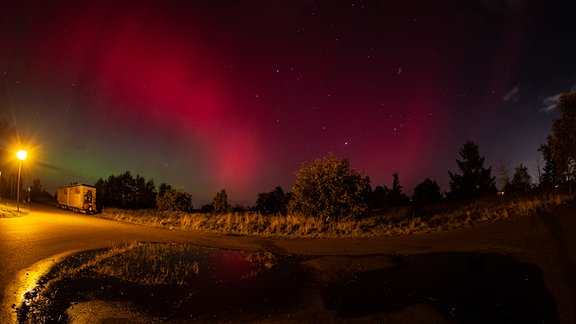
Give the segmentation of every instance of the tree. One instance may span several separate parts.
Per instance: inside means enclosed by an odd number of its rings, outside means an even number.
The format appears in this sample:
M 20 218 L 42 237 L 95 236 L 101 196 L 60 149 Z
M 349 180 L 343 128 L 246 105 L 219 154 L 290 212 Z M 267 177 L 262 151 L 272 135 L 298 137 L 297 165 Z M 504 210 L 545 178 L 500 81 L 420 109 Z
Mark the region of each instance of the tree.
M 439 185 L 434 181 L 427 178 L 422 182 L 415 187 L 414 192 L 412 198 L 414 205 L 419 206 L 423 206 L 442 201 L 442 196 Z
M 504 191 L 506 187 L 510 184 L 509 170 L 508 165 L 505 161 L 500 161 L 498 165 L 496 167 L 496 172 L 498 176 L 497 182 L 499 187 L 501 191 Z
M 369 202 L 368 203 L 371 209 L 380 209 L 385 207 L 387 201 L 389 189 L 385 186 L 381 186 L 379 185 L 374 188 L 374 189 L 370 194 Z
M 155 184 L 152 178 L 146 182 L 141 195 L 142 199 L 141 204 L 142 204 L 142 208 L 156 208 L 156 198 L 158 194 L 157 195 Z
M 349 217 L 360 217 L 367 211 L 367 198 L 370 191 L 370 180 L 351 167 L 349 161 L 330 154 L 329 156 L 322 159 L 318 159 L 314 162 L 304 162 L 300 170 L 296 172 L 296 180 L 293 186 L 293 195 L 289 205 L 290 212 L 319 217 L 326 221 L 332 218 L 337 220 Z
M 522 164 L 520 164 L 515 168 L 515 172 L 512 179 L 509 183 L 505 188 L 506 192 L 510 191 L 511 192 L 524 192 L 529 191 L 532 187 L 532 179 L 528 171 L 528 168 Z
M 576 127 L 573 126 L 576 125 L 576 92 L 563 94 L 559 99 L 558 106 L 560 113 L 560 117 L 553 122 L 552 129 L 553 133 L 548 138 L 548 143 L 547 148 L 549 151 L 550 157 L 554 165 L 554 169 L 558 178 L 563 181 L 574 181 L 576 174 Z
M 4 157 L 8 156 L 12 156 L 13 152 L 9 151 L 9 146 L 13 143 L 18 143 L 18 138 L 16 129 L 7 119 L 0 119 L 0 156 Z M 0 197 L 10 197 L 13 193 L 10 179 L 14 176 L 9 173 L 4 168 L 0 174 Z
M 228 201 L 228 197 L 226 192 L 224 188 L 221 191 L 216 194 L 213 200 L 213 203 L 214 213 L 218 214 L 222 214 L 230 212 L 231 208 L 231 207 Z
M 138 174 L 135 179 L 130 172 L 128 171 L 118 176 L 110 175 L 107 180 L 99 179 L 95 185 L 97 192 L 97 206 L 115 207 L 119 208 L 130 209 L 155 208 L 156 204 L 157 193 L 155 189 L 155 185 L 153 180 L 146 180 Z
M 537 151 L 541 152 L 545 161 L 545 165 L 542 173 L 539 180 L 541 186 L 545 186 L 546 187 L 555 185 L 559 181 L 553 159 L 552 160 L 552 155 L 550 146 L 543 143 Z
M 192 203 L 192 196 L 188 193 L 181 189 L 176 190 L 171 188 L 164 191 L 164 193 L 156 198 L 156 202 L 158 210 L 165 211 L 176 211 L 191 212 L 193 208 Z
M 283 189 L 278 185 L 274 190 L 268 193 L 259 193 L 256 202 L 256 208 L 260 213 L 265 214 L 286 214 L 289 199 L 289 195 L 284 193 Z
M 454 174 L 449 171 L 450 181 L 450 189 L 449 198 L 457 200 L 472 199 L 484 196 L 496 192 L 495 182 L 495 178 L 491 176 L 491 167 L 485 168 L 484 163 L 485 158 L 480 155 L 478 146 L 472 141 L 467 141 L 460 150 L 459 153 L 461 160 L 456 160 L 458 166 L 462 174 Z
M 392 188 L 389 192 L 389 202 L 391 206 L 396 207 L 407 205 L 409 204 L 410 200 L 403 192 L 402 194 L 402 186 L 400 185 L 398 173 L 393 173 L 393 181 Z
M 95 185 L 96 191 L 96 204 L 98 213 L 102 212 L 103 206 L 110 206 L 108 201 L 107 186 L 106 181 L 101 178 L 100 178 L 96 181 Z
M 214 211 L 214 207 L 213 203 L 208 203 L 210 204 L 205 204 L 201 206 L 200 212 L 203 213 L 213 213 Z
M 34 200 L 38 200 L 36 199 L 40 198 L 42 191 L 41 184 L 39 179 L 33 179 L 33 182 L 31 187 L 30 190 L 31 199 Z

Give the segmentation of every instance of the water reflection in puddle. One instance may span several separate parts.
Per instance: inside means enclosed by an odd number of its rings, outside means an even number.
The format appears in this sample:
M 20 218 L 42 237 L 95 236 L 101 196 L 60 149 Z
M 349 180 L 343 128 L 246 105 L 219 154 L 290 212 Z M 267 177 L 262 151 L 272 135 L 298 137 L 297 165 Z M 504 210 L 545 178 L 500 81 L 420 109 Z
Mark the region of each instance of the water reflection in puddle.
M 74 318 L 77 314 L 68 312 L 71 308 L 78 312 L 86 312 L 80 305 L 96 305 L 90 301 L 106 301 L 113 304 L 131 305 L 130 314 L 145 314 L 155 319 L 180 318 L 213 318 L 215 314 L 224 314 L 227 310 L 262 306 L 261 299 L 276 294 L 275 289 L 291 294 L 290 282 L 278 277 L 278 270 L 295 273 L 285 266 L 283 261 L 277 266 L 278 258 L 269 252 L 250 252 L 205 248 L 184 244 L 133 244 L 126 247 L 119 247 L 109 250 L 88 251 L 74 254 L 64 259 L 38 280 L 36 287 L 28 293 L 18 309 L 18 321 L 23 322 L 43 322 Z M 281 308 L 285 296 L 267 298 L 270 306 Z M 118 314 L 104 314 L 104 320 Z M 116 309 L 113 307 L 102 307 L 102 309 Z
M 275 265 L 276 257 L 270 252 L 249 252 L 217 249 L 213 248 L 204 248 L 186 244 L 166 243 L 162 244 L 144 243 L 139 243 L 113 249 L 97 257 L 91 270 L 105 276 L 118 278 L 130 282 L 147 285 L 187 285 L 211 282 L 225 282 L 249 278 L 269 269 Z
M 543 282 L 539 268 L 502 255 L 462 253 L 394 256 L 279 257 L 267 252 L 255 253 L 205 248 L 182 244 L 136 245 L 127 252 L 101 256 L 105 251 L 90 251 L 71 256 L 57 266 L 42 280 L 45 287 L 28 301 L 29 308 L 21 307 L 21 321 L 40 319 L 45 322 L 55 319 L 81 320 L 81 315 L 99 316 L 104 321 L 112 318 L 105 310 L 115 309 L 114 302 L 126 310 L 125 316 L 141 316 L 154 321 L 208 320 L 231 321 L 301 321 L 318 320 L 339 321 L 344 319 L 403 321 L 397 314 L 423 308 L 417 305 L 426 305 L 428 314 L 435 313 L 440 318 L 462 322 L 558 322 L 558 317 L 553 299 Z M 76 268 L 90 259 L 97 261 L 92 266 L 79 271 L 61 272 L 57 269 Z M 169 279 L 168 273 L 175 274 L 176 280 Z M 94 305 L 108 305 L 96 310 Z
M 543 281 L 539 267 L 515 261 L 511 257 L 489 254 L 457 253 L 459 254 L 439 254 L 413 255 L 396 257 L 397 267 L 349 275 L 341 281 L 325 284 L 323 290 L 327 300 L 327 307 L 337 312 L 339 317 L 348 318 L 360 317 L 377 312 L 393 312 L 415 304 L 428 304 L 441 311 L 445 318 L 465 322 L 519 322 L 524 323 L 543 322 L 558 322 L 558 317 L 554 301 Z

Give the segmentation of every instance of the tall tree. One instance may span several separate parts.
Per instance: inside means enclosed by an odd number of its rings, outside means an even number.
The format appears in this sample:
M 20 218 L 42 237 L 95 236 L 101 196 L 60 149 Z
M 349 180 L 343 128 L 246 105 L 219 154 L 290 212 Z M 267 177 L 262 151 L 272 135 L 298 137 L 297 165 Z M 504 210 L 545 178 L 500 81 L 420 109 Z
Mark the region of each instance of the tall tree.
M 380 209 L 385 207 L 387 202 L 389 190 L 386 186 L 381 186 L 379 185 L 374 188 L 374 190 L 370 192 L 368 204 L 369 205 L 371 209 Z
M 427 177 L 424 181 L 416 186 L 412 197 L 413 203 L 417 206 L 423 206 L 434 203 L 442 201 L 442 196 L 439 185 L 434 181 L 433 181 L 428 178 Z
M 393 181 L 392 188 L 389 192 L 389 198 L 391 206 L 396 207 L 401 206 L 408 205 L 410 200 L 402 191 L 402 186 L 400 185 L 398 173 L 393 173 Z
M 524 192 L 529 191 L 532 187 L 532 179 L 530 175 L 527 167 L 521 164 L 515 168 L 515 172 L 512 179 L 506 187 L 504 191 L 517 192 Z
M 548 146 L 551 159 L 553 161 L 556 174 L 562 181 L 574 181 L 576 174 L 576 92 L 570 92 L 562 95 L 559 99 L 558 104 L 558 108 L 560 112 L 560 117 L 553 122 L 552 129 L 553 133 L 548 138 Z
M 498 188 L 503 191 L 505 190 L 506 186 L 508 186 L 510 182 L 509 170 L 508 165 L 507 163 L 501 160 L 496 167 L 496 172 L 498 177 L 497 180 L 498 184 Z
M 230 212 L 231 208 L 231 207 L 228 201 L 228 197 L 226 192 L 224 188 L 215 195 L 215 196 L 213 200 L 214 213 L 218 214 L 222 214 Z
M 538 151 L 542 153 L 545 163 L 544 168 L 539 180 L 541 186 L 546 186 L 544 187 L 552 186 L 559 181 L 557 174 L 556 168 L 553 160 L 550 146 L 546 144 L 542 144 L 538 150 Z
M 495 178 L 491 176 L 491 167 L 485 168 L 484 165 L 485 158 L 480 155 L 478 145 L 472 141 L 467 141 L 460 150 L 459 153 L 461 160 L 456 159 L 457 164 L 462 174 L 455 174 L 449 171 L 450 181 L 450 189 L 449 198 L 457 200 L 478 198 L 496 192 Z
M 113 207 L 129 209 L 155 208 L 157 194 L 153 180 L 146 180 L 138 174 L 135 179 L 130 172 L 126 172 L 117 176 L 111 175 L 104 181 L 101 177 L 95 184 L 97 195 L 97 205 L 99 208 L 104 207 Z
M 10 146 L 13 142 L 17 142 L 17 133 L 16 129 L 8 120 L 4 119 L 0 119 L 0 156 L 4 157 L 13 154 L 8 152 Z M 9 197 L 11 194 L 11 188 L 9 179 L 11 178 L 11 174 L 5 169 L 0 171 L 5 171 L 0 174 L 0 197 Z
M 31 199 L 34 200 L 38 199 L 40 196 L 42 191 L 42 187 L 39 179 L 33 179 L 33 182 L 31 187 L 30 190 Z
M 164 194 L 164 192 L 172 188 L 171 186 L 165 183 L 161 183 L 159 186 L 158 195 L 160 195 L 160 196 Z

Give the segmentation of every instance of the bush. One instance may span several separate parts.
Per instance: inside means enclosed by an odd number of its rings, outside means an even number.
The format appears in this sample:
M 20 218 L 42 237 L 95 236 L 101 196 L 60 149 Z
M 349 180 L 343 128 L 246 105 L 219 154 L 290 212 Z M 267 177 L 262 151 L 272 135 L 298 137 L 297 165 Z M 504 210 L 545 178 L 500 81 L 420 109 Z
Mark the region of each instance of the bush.
M 156 201 L 158 210 L 163 211 L 176 211 L 191 212 L 193 207 L 192 206 L 192 198 L 190 194 L 185 192 L 181 189 L 177 190 L 169 188 L 161 195 L 157 197 Z
M 319 217 L 325 220 L 332 218 L 338 220 L 350 217 L 360 217 L 367 211 L 367 203 L 366 199 L 370 191 L 369 179 L 350 167 L 349 161 L 330 154 L 328 157 L 311 162 L 305 162 L 296 174 L 297 179 L 293 187 L 293 195 L 289 206 L 290 212 Z

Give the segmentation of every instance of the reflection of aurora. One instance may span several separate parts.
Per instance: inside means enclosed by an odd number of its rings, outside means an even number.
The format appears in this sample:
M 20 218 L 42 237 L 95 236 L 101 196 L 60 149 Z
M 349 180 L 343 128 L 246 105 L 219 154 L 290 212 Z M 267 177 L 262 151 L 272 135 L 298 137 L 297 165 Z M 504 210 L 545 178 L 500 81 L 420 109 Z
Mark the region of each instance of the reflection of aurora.
M 250 252 L 226 250 L 199 247 L 187 244 L 163 244 L 143 243 L 115 248 L 99 257 L 91 271 L 104 275 L 118 278 L 125 281 L 141 284 L 188 285 L 200 282 L 226 282 L 250 278 L 270 269 L 275 263 L 275 257 L 269 252 Z
M 109 257 L 99 261 L 97 267 L 119 266 L 124 267 L 111 277 L 107 275 L 95 276 L 93 271 L 77 272 L 64 280 L 53 282 L 42 290 L 36 290 L 38 298 L 27 300 L 31 315 L 58 318 L 73 307 L 77 315 L 91 311 L 94 302 L 104 302 L 110 310 L 119 306 L 118 301 L 125 303 L 120 308 L 149 320 L 161 318 L 238 321 L 247 319 L 285 319 L 306 310 L 318 319 L 359 319 L 388 317 L 425 305 L 437 318 L 466 322 L 558 322 L 558 316 L 553 298 L 545 285 L 539 268 L 503 255 L 475 253 L 443 253 L 419 255 L 390 256 L 382 255 L 360 256 L 307 257 L 303 264 L 285 257 L 276 260 L 271 254 L 200 248 L 188 245 L 167 244 L 163 251 L 160 244 L 132 245 L 131 250 L 140 252 L 120 258 L 121 249 L 116 248 Z M 152 254 L 159 258 L 158 267 L 165 267 L 168 260 L 177 264 L 183 262 L 199 265 L 196 271 L 185 284 L 135 284 L 144 277 L 137 273 L 145 268 L 151 271 Z M 62 263 L 81 259 L 98 258 L 97 254 L 85 251 Z M 127 269 L 131 269 L 134 280 L 129 280 Z M 129 267 L 117 263 L 127 261 Z
M 49 313 L 62 311 L 60 302 L 53 303 L 60 290 L 66 297 L 62 297 L 66 304 L 84 300 L 83 291 L 90 288 L 86 281 L 92 281 L 95 287 L 108 287 L 113 290 L 118 289 L 121 296 L 133 285 L 136 294 L 146 297 L 140 292 L 150 288 L 153 292 L 159 286 L 174 292 L 170 298 L 186 298 L 178 294 L 188 290 L 195 291 L 204 287 L 227 284 L 253 278 L 271 270 L 276 263 L 276 257 L 268 252 L 250 252 L 198 247 L 189 244 L 169 243 L 134 243 L 126 245 L 121 245 L 113 248 L 63 254 L 39 263 L 19 274 L 18 295 L 13 304 L 18 305 L 16 314 L 21 322 L 27 318 L 33 322 L 41 318 L 50 318 Z M 73 287 L 67 286 L 71 282 L 84 282 Z M 106 297 L 93 298 L 106 300 Z

